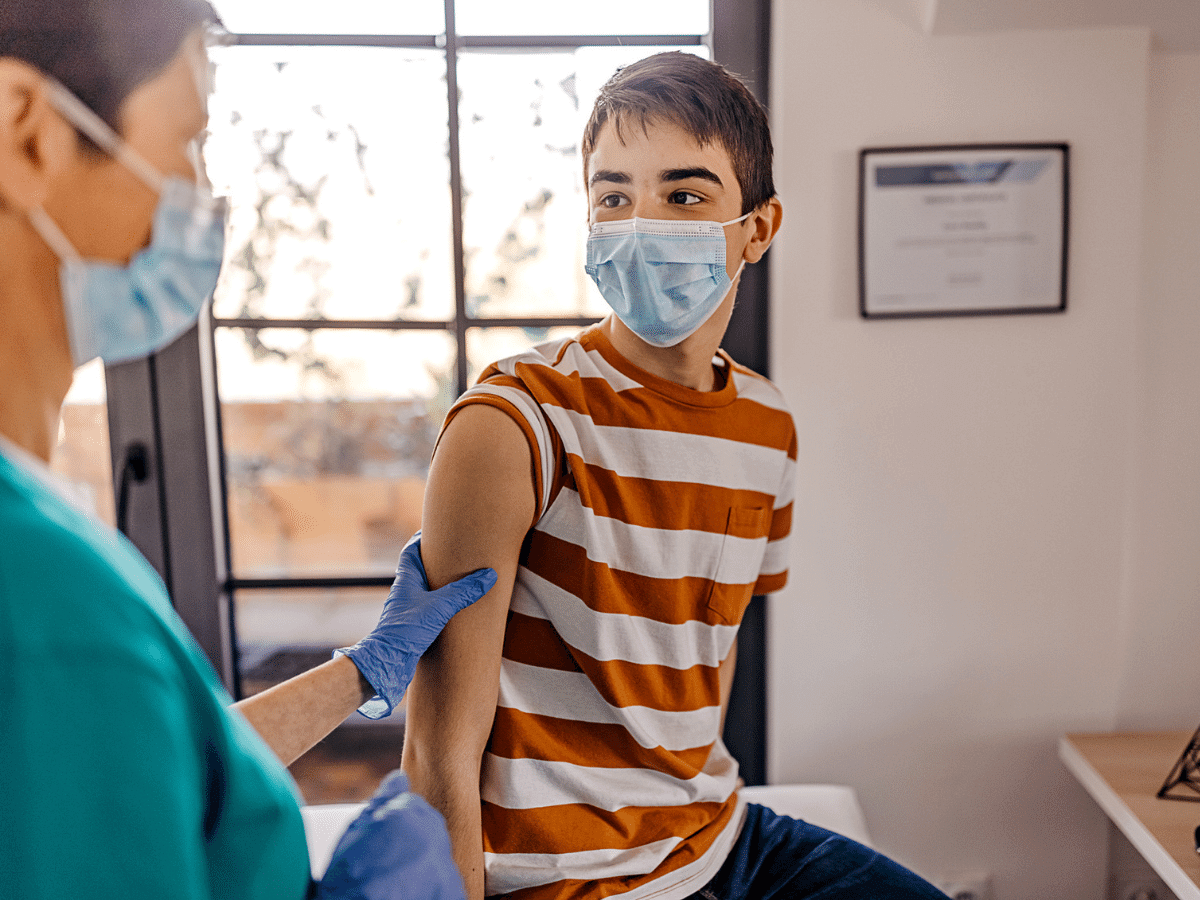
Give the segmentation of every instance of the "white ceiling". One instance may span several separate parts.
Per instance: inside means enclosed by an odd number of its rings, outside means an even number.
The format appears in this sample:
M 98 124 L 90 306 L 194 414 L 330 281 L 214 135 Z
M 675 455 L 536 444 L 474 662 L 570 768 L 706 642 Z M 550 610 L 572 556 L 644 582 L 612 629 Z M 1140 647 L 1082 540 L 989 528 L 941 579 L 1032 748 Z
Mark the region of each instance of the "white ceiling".
M 931 34 L 961 34 L 1019 29 L 1088 28 L 1147 28 L 1152 32 L 1156 49 L 1180 53 L 1200 53 L 1200 0 L 873 0 L 891 9 L 911 24 Z

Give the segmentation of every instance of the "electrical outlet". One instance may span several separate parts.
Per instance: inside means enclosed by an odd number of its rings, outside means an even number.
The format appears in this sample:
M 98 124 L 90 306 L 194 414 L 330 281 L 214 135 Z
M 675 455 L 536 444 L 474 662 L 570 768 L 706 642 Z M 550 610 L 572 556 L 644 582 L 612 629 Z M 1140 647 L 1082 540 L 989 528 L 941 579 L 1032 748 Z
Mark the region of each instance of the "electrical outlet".
M 1121 896 L 1125 900 L 1165 900 L 1166 897 L 1171 895 L 1161 893 L 1157 885 L 1147 883 L 1128 885 Z
M 952 900 L 992 900 L 991 878 L 988 873 L 974 872 L 940 878 L 933 883 Z

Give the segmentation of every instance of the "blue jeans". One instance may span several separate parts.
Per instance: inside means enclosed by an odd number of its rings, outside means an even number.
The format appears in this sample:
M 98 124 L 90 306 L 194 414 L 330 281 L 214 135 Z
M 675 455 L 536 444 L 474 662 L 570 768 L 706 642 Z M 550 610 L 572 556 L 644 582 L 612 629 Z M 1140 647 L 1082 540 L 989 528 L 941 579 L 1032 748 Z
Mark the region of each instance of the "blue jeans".
M 947 900 L 944 894 L 903 867 L 859 843 L 806 822 L 779 815 L 763 806 L 749 804 L 741 833 L 730 854 L 716 876 L 688 900 L 850 900 L 919 900 Z

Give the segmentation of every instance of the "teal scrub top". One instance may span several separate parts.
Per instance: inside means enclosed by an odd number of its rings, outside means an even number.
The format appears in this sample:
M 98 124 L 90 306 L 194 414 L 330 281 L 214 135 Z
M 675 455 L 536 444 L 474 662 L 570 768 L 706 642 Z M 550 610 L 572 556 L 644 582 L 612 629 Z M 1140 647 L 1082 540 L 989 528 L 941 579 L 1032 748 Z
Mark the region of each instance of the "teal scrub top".
M 51 474 L 8 445 L 0 446 L 0 895 L 24 898 L 177 898 L 268 898 L 286 900 L 304 898 L 309 884 L 308 856 L 295 786 L 285 769 L 241 715 L 227 708 L 230 700 L 208 662 L 175 613 L 156 573 L 121 535 L 66 503 L 51 486 Z

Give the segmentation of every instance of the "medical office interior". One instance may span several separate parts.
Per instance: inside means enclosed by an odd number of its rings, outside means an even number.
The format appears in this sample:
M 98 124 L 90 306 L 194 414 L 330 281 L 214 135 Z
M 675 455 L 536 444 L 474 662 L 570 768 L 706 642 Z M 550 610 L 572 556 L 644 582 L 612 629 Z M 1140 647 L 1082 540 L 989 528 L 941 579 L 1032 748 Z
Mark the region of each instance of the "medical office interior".
M 789 586 L 766 601 L 765 686 L 759 693 L 766 781 L 853 785 L 876 846 L 931 879 L 982 873 L 995 900 L 1122 898 L 1120 836 L 1058 757 L 1064 733 L 1195 729 L 1200 712 L 1200 2 L 1188 0 L 814 0 L 611 3 L 572 13 L 574 3 L 275 4 L 216 2 L 236 41 L 217 49 L 207 159 L 214 184 L 234 198 L 229 255 L 211 314 L 199 330 L 151 361 L 82 373 L 68 400 L 56 465 L 103 517 L 120 522 L 166 578 L 178 607 L 235 692 L 252 692 L 326 656 L 371 628 L 400 546 L 419 525 L 423 480 L 439 421 L 452 400 L 492 358 L 598 319 L 606 310 L 584 275 L 578 132 L 597 88 L 617 64 L 665 47 L 706 54 L 750 75 L 771 109 L 778 189 L 786 211 L 757 310 L 740 335 L 788 398 L 801 435 Z M 1060 141 L 1071 146 L 1067 310 L 1053 314 L 869 320 L 858 314 L 858 153 L 863 147 Z M 149 472 L 127 453 L 139 441 L 148 447 Z

